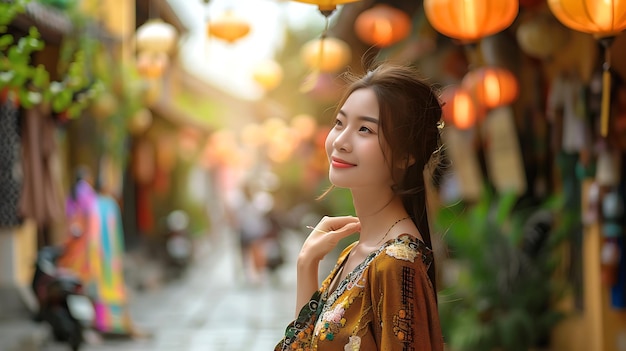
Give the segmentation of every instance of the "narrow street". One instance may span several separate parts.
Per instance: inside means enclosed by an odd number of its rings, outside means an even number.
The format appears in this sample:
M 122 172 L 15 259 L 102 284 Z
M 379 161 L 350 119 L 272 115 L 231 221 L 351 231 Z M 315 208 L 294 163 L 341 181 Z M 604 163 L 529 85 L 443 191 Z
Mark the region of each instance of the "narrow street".
M 295 257 L 301 244 L 297 235 L 288 232 L 283 238 L 287 263 L 277 270 L 276 275 L 256 287 L 243 284 L 236 234 L 227 232 L 211 247 L 205 242 L 200 249 L 197 261 L 180 283 L 171 282 L 159 289 L 143 293 L 132 293 L 130 300 L 133 320 L 141 330 L 151 333 L 151 337 L 137 340 L 104 338 L 100 343 L 87 345 L 82 351 L 141 351 L 156 350 L 179 351 L 270 351 L 282 336 L 284 329 L 293 317 L 295 298 Z M 42 351 L 65 351 L 68 347 L 51 341 Z

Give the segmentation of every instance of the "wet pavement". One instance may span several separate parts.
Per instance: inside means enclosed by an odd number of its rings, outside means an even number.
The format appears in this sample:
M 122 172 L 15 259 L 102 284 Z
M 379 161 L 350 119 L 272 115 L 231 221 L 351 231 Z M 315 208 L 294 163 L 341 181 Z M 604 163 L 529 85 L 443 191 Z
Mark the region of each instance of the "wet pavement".
M 134 340 L 105 338 L 98 343 L 86 345 L 81 351 L 146 351 L 150 350 L 183 351 L 270 351 L 282 337 L 285 327 L 293 319 L 295 299 L 295 256 L 299 250 L 301 239 L 297 234 L 287 233 L 282 239 L 286 255 L 286 263 L 276 271 L 274 275 L 256 285 L 246 284 L 243 280 L 239 251 L 234 233 L 225 233 L 223 237 L 213 241 L 211 246 L 208 241 L 202 243 L 196 263 L 184 278 L 148 292 L 132 293 L 130 298 L 131 314 L 135 323 L 141 330 L 151 333 L 152 337 Z M 47 342 L 42 351 L 61 351 L 68 350 L 67 346 L 54 342 Z

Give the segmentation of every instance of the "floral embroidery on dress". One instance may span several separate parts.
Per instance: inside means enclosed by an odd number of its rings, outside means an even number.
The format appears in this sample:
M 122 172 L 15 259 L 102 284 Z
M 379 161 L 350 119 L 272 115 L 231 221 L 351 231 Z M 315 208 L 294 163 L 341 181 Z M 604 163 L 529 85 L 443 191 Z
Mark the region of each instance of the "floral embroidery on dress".
M 395 244 L 387 247 L 386 254 L 397 259 L 413 262 L 418 253 L 417 251 L 412 249 L 408 246 L 400 244 Z
M 322 313 L 320 318 L 316 324 L 314 334 L 319 337 L 320 340 L 333 340 L 340 328 L 344 327 L 346 323 L 346 319 L 344 318 L 345 310 L 349 308 L 355 297 L 355 294 L 351 294 L 331 310 L 327 310 Z M 362 295 L 358 293 L 357 296 Z
M 346 321 L 344 317 L 345 309 L 343 304 L 339 304 L 332 310 L 330 310 L 323 313 L 321 318 L 316 325 L 315 332 L 316 335 L 319 335 L 320 340 L 333 340 L 339 329 L 345 325 Z
M 386 247 L 385 252 L 387 255 L 405 261 L 414 262 L 416 257 L 420 257 L 426 266 L 427 270 L 433 260 L 432 255 L 432 251 L 420 240 L 414 238 L 407 234 L 404 234 L 397 237 L 393 243 Z
M 344 347 L 344 351 L 359 351 L 360 349 L 361 342 L 361 338 L 358 336 L 350 336 L 349 341 Z

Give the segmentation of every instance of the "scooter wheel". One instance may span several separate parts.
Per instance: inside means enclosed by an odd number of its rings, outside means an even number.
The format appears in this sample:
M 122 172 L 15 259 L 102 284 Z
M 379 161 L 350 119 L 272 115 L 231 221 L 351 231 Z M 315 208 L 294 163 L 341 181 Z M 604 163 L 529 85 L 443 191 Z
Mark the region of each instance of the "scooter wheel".
M 79 321 L 73 320 L 73 325 L 72 330 L 68 338 L 68 342 L 70 345 L 72 351 L 79 351 L 82 345 L 84 340 L 83 337 L 83 328 Z

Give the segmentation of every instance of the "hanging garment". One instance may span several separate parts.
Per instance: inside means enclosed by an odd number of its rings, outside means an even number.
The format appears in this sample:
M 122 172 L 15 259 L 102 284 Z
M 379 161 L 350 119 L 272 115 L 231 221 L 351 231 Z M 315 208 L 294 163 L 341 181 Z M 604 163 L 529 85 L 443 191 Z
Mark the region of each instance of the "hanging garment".
M 20 225 L 21 222 L 18 209 L 19 203 L 20 191 L 22 184 L 20 157 L 21 150 L 20 143 L 20 138 L 18 126 L 18 110 L 10 101 L 0 102 L 0 227 L 10 227 Z
M 39 227 L 51 224 L 64 217 L 61 182 L 55 168 L 58 164 L 57 149 L 55 138 L 56 123 L 38 107 L 34 107 L 25 111 L 22 117 L 22 156 L 24 180 L 20 201 L 20 213 L 25 217 L 33 219 Z
M 100 221 L 99 240 L 97 247 L 98 263 L 94 268 L 95 274 L 95 292 L 94 301 L 96 313 L 95 329 L 101 332 L 113 334 L 130 334 L 132 330 L 130 320 L 124 281 L 123 262 L 124 247 L 122 223 L 120 209 L 116 201 L 108 196 L 100 195 L 96 198 Z

